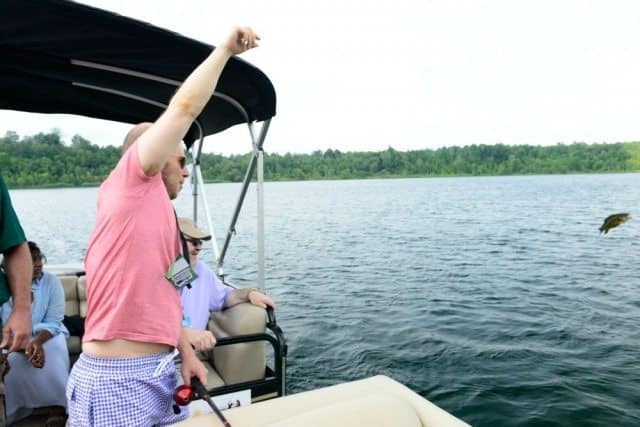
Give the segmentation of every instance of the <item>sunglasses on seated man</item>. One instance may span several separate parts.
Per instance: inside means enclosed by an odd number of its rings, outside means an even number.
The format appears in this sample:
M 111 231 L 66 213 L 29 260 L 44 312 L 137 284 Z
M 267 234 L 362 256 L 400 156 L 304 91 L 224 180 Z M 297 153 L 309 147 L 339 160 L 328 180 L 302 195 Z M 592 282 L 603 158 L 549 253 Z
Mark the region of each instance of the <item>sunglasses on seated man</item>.
M 184 235 L 183 235 L 185 240 L 195 246 L 199 246 L 203 244 L 203 240 L 202 239 L 192 238 L 188 236 Z

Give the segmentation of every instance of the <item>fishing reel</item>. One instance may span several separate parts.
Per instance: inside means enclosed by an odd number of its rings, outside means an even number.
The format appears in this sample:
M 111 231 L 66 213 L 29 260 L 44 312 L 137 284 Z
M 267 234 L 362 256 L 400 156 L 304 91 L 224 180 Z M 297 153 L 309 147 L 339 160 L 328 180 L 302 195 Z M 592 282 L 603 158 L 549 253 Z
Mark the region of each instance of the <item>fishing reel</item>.
M 194 400 L 203 399 L 211 408 L 225 427 L 231 427 L 230 423 L 226 419 L 210 397 L 209 393 L 202 383 L 196 376 L 191 379 L 190 385 L 184 384 L 177 387 L 174 393 L 173 398 L 174 402 L 173 409 L 175 414 L 180 414 L 180 406 L 185 406 Z
M 173 399 L 175 403 L 179 406 L 186 406 L 193 401 L 197 399 L 195 391 L 190 385 L 183 384 L 177 387 L 173 395 Z M 179 409 L 174 404 L 174 412 L 177 408 L 179 413 Z

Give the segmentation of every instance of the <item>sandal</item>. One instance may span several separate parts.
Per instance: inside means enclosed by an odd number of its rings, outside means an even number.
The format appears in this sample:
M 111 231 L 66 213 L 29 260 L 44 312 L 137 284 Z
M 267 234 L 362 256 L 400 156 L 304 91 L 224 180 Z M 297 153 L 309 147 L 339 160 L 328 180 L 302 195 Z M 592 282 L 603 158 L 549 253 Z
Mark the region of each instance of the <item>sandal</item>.
M 67 416 L 58 414 L 56 415 L 50 415 L 47 419 L 45 423 L 45 427 L 64 427 L 66 426 Z

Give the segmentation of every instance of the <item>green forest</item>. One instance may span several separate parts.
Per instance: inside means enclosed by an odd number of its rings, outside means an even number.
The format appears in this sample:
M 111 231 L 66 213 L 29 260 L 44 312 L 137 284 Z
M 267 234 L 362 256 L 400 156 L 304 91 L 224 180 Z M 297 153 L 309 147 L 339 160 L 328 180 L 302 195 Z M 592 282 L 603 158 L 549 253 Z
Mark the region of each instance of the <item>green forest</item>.
M 588 144 L 579 142 L 549 146 L 515 145 L 476 145 L 407 151 L 398 151 L 392 148 L 377 152 L 343 152 L 336 150 L 316 151 L 310 154 L 265 154 L 265 181 L 416 177 L 546 174 L 599 173 L 640 172 L 640 141 L 633 142 Z M 1 173 L 10 188 L 81 186 L 96 186 L 105 178 L 120 157 L 120 147 L 100 147 L 79 135 L 75 135 L 71 141 L 63 141 L 58 130 L 22 137 L 10 130 L 0 140 L 0 155 Z M 250 153 L 242 155 L 225 156 L 205 153 L 202 160 L 203 174 L 207 182 L 236 182 L 242 180 L 250 158 Z

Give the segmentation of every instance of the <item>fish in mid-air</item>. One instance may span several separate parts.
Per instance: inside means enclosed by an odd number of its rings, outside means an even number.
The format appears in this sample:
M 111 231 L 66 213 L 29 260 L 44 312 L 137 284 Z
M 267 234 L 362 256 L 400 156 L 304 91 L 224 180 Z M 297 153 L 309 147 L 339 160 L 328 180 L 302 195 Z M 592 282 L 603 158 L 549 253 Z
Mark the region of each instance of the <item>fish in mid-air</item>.
M 613 214 L 606 217 L 602 225 L 599 229 L 601 233 L 607 234 L 609 230 L 616 227 L 625 222 L 631 218 L 628 213 L 616 213 L 618 214 Z

